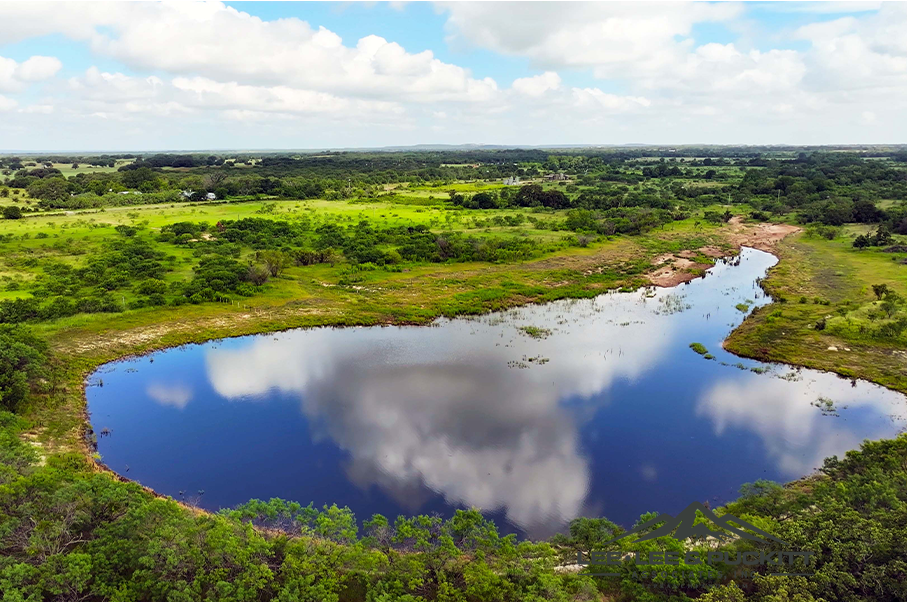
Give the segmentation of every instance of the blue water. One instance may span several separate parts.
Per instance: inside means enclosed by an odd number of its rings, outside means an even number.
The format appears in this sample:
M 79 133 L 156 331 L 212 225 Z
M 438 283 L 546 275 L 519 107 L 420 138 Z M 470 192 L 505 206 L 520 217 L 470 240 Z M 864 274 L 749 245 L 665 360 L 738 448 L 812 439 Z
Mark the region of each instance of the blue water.
M 115 471 L 163 493 L 213 509 L 270 497 L 349 506 L 361 520 L 373 514 L 451 513 L 459 507 L 477 507 L 498 522 L 502 530 L 544 537 L 578 516 L 605 516 L 628 527 L 645 511 L 677 513 L 694 500 L 718 504 L 735 498 L 741 484 L 763 478 L 786 482 L 814 471 L 827 456 L 844 454 L 865 439 L 889 438 L 904 428 L 907 398 L 882 388 L 818 372 L 739 359 L 721 349 L 721 341 L 745 317 L 734 305 L 768 303 L 756 282 L 777 259 L 767 253 L 745 248 L 737 261 L 720 263 L 703 278 L 675 288 L 606 294 L 594 299 L 556 302 L 473 318 L 439 320 L 429 327 L 322 328 L 229 339 L 179 348 L 104 366 L 89 379 L 88 400 L 94 431 L 110 430 L 98 440 L 103 461 Z M 708 361 L 688 348 L 691 342 L 702 342 L 716 358 Z M 522 325 L 550 330 L 542 339 L 527 336 Z M 833 400 L 834 412 L 824 412 L 815 405 L 820 397 Z

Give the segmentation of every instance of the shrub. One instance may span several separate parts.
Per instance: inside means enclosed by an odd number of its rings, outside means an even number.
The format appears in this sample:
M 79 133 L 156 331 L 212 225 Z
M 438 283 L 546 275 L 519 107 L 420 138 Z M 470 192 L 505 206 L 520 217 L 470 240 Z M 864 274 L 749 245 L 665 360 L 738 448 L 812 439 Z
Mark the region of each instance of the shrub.
M 162 294 L 166 292 L 168 287 L 165 281 L 153 278 L 148 278 L 138 284 L 135 289 L 136 294 L 147 295 Z
M 20 219 L 23 217 L 22 212 L 20 208 L 16 206 L 11 205 L 3 207 L 3 215 L 4 219 Z
M 246 278 L 251 282 L 257 286 L 260 286 L 267 282 L 271 274 L 269 269 L 263 265 L 249 264 Z
M 0 325 L 0 408 L 14 410 L 25 397 L 30 389 L 37 380 L 47 376 L 47 344 L 22 325 Z

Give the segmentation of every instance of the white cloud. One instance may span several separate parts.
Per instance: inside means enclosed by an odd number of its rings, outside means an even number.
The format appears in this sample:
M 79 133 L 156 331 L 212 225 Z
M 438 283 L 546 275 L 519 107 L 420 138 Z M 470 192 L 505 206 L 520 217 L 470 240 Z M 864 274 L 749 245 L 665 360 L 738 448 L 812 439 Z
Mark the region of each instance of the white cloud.
M 686 53 L 689 47 L 689 36 L 695 23 L 711 21 L 725 21 L 739 15 L 742 9 L 737 4 L 671 3 L 660 4 L 623 2 L 605 3 L 464 3 L 442 4 L 449 13 L 448 27 L 453 40 L 460 40 L 505 54 L 529 57 L 537 66 L 554 69 L 585 67 L 593 69 L 599 78 L 661 72 L 663 67 L 677 62 L 677 57 Z
M 52 77 L 61 69 L 62 65 L 60 61 L 55 57 L 41 56 L 32 56 L 17 67 L 17 78 L 25 82 L 29 82 L 40 81 Z
M 75 39 L 87 41 L 95 52 L 121 61 L 132 69 L 161 71 L 176 75 L 260 86 L 284 86 L 307 90 L 378 99 L 404 96 L 412 102 L 460 101 L 479 102 L 492 100 L 498 92 L 496 83 L 490 78 L 476 79 L 464 68 L 440 61 L 429 50 L 411 54 L 397 44 L 375 35 L 364 36 L 353 46 L 346 46 L 336 33 L 295 18 L 266 21 L 220 3 L 175 2 L 171 3 L 121 3 L 105 11 L 75 3 L 55 4 L 37 3 L 31 8 L 13 7 L 3 9 L 5 25 L 0 26 L 0 32 L 12 32 L 20 26 L 35 33 L 60 32 Z M 33 23 L 47 18 L 50 13 L 56 13 L 41 27 Z
M 559 89 L 561 84 L 561 79 L 557 73 L 550 71 L 544 73 L 536 76 L 516 79 L 512 85 L 513 90 L 521 94 L 532 97 L 538 97 L 543 95 L 547 92 Z
M 235 110 L 255 110 L 261 112 L 290 113 L 339 113 L 360 115 L 364 112 L 402 113 L 402 109 L 395 103 L 390 102 L 341 98 L 328 93 L 296 89 L 283 86 L 270 87 L 241 85 L 234 82 L 228 83 L 221 83 L 205 78 L 175 78 L 172 83 L 173 87 L 186 94 L 186 102 L 204 108 L 223 108 Z
M 606 93 L 597 88 L 573 88 L 572 92 L 576 107 L 584 108 L 600 109 L 612 112 L 626 112 L 651 106 L 651 101 L 644 97 L 636 97 L 622 96 Z
M 907 7 L 900 3 L 886 3 L 877 14 L 860 19 L 849 17 L 801 27 L 794 34 L 795 38 L 808 41 L 812 46 L 808 56 L 811 68 L 807 83 L 812 90 L 837 94 L 846 93 L 840 100 L 865 101 L 869 99 L 862 93 L 877 97 L 881 94 L 890 95 L 891 100 L 903 100 L 907 87 Z
M 776 378 L 752 375 L 742 379 L 719 380 L 703 393 L 697 404 L 696 413 L 712 420 L 714 431 L 719 437 L 732 429 L 745 430 L 759 435 L 768 456 L 776 462 L 779 471 L 791 477 L 798 477 L 820 467 L 824 459 L 833 455 L 842 456 L 847 450 L 858 448 L 860 440 L 849 428 L 841 423 L 851 412 L 858 413 L 867 405 L 878 417 L 899 415 L 897 408 L 903 405 L 903 397 L 894 392 L 861 382 L 855 387 L 841 384 L 841 380 L 832 374 L 807 372 L 808 377 L 795 383 Z M 823 391 L 835 392 L 834 403 L 842 419 L 823 415 L 819 408 L 812 405 Z M 894 426 L 880 423 L 868 438 L 888 437 Z
M 54 33 L 69 37 L 117 68 L 95 69 L 59 84 L 60 60 L 38 55 L 22 62 L 0 58 L 0 93 L 4 110 L 20 110 L 20 125 L 0 124 L 8 145 L 21 148 L 83 147 L 97 132 L 80 128 L 78 119 L 92 115 L 112 122 L 133 121 L 137 142 L 144 144 L 141 134 L 167 137 L 169 149 L 187 144 L 190 129 L 192 146 L 246 144 L 233 126 L 255 124 L 240 134 L 260 133 L 253 144 L 297 146 L 301 135 L 309 146 L 343 146 L 483 142 L 516 144 L 658 142 L 766 143 L 899 142 L 907 135 L 907 122 L 900 118 L 907 106 L 907 6 L 897 3 L 854 8 L 835 3 L 788 3 L 766 9 L 794 13 L 799 27 L 766 29 L 746 3 L 455 3 L 439 5 L 453 49 L 469 46 L 524 59 L 538 75 L 511 74 L 505 87 L 421 48 L 408 48 L 376 34 L 345 40 L 332 30 L 295 18 L 265 20 L 220 3 L 61 3 L 31 2 L 0 5 L 0 39 L 7 43 Z M 701 37 L 701 23 L 717 24 L 726 34 L 719 44 Z M 106 150 L 125 142 L 121 136 L 96 143 Z M 30 94 L 36 83 L 42 81 L 42 101 L 36 104 Z M 814 13 L 841 14 L 820 22 Z M 51 109 L 54 117 L 37 121 Z
M 813 1 L 800 2 L 796 1 L 774 2 L 764 4 L 763 9 L 779 12 L 825 14 L 850 13 L 877 11 L 884 3 L 880 1 L 857 0 L 851 1 L 838 0 L 829 2 Z
M 27 114 L 41 114 L 46 115 L 50 114 L 54 112 L 54 106 L 50 104 L 32 104 L 34 105 L 29 105 L 24 108 L 19 111 Z
M 18 106 L 18 102 L 14 99 L 9 98 L 2 95 L 0 95 L 0 111 L 8 111 L 13 109 Z
M 33 56 L 21 63 L 9 58 L 0 57 L 0 91 L 7 92 L 16 92 L 24 90 L 31 83 L 48 79 L 56 74 L 62 66 L 59 60 L 53 57 L 41 56 Z

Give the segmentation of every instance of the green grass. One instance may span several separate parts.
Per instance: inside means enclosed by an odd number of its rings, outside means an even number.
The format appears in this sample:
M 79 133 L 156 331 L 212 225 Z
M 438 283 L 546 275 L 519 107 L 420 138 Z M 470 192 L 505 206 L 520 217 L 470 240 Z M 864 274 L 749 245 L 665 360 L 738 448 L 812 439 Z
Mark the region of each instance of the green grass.
M 689 345 L 690 348 L 697 353 L 704 356 L 708 354 L 708 350 L 705 346 L 700 343 L 694 342 Z
M 770 270 L 764 285 L 777 302 L 756 309 L 724 344 L 728 350 L 743 356 L 783 362 L 836 372 L 844 376 L 867 379 L 907 393 L 907 375 L 904 371 L 903 349 L 907 346 L 907 336 L 887 339 L 874 336 L 871 331 L 860 333 L 860 326 L 876 328 L 885 320 L 872 322 L 866 315 L 879 304 L 870 287 L 874 284 L 885 284 L 901 296 L 907 296 L 907 266 L 902 263 L 907 253 L 886 253 L 878 249 L 858 251 L 852 248 L 850 238 L 844 236 L 831 241 L 799 235 L 783 241 L 779 247 L 780 263 Z

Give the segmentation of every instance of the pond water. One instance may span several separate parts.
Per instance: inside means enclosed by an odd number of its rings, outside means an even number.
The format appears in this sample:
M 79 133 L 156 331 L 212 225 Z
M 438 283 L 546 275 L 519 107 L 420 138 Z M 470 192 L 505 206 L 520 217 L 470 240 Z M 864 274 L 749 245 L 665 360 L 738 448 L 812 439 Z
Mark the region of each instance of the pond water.
M 91 376 L 87 393 L 92 424 L 99 436 L 99 451 L 108 467 L 161 493 L 214 509 L 269 497 L 349 506 L 358 516 L 436 513 L 448 516 L 458 507 L 477 507 L 497 521 L 502 531 L 545 537 L 576 516 L 605 516 L 628 527 L 644 511 L 677 513 L 693 501 L 725 502 L 735 498 L 741 484 L 763 478 L 786 482 L 814 471 L 827 456 L 843 454 L 866 440 L 893 436 L 904 427 L 907 399 L 886 389 L 824 373 L 739 359 L 721 349 L 720 343 L 745 316 L 735 305 L 768 303 L 756 281 L 777 261 L 767 253 L 745 248 L 737 259 L 719 263 L 704 277 L 677 288 L 605 294 L 594 299 L 561 301 L 472 318 L 440 320 L 427 327 L 323 328 L 236 338 L 177 348 L 107 365 Z M 716 359 L 706 359 L 689 348 L 691 342 L 703 343 Z

